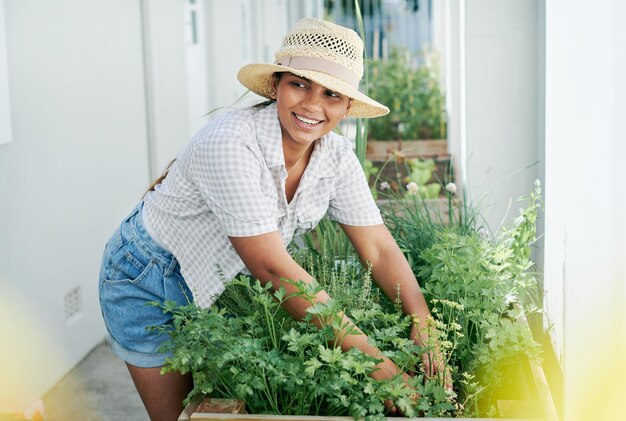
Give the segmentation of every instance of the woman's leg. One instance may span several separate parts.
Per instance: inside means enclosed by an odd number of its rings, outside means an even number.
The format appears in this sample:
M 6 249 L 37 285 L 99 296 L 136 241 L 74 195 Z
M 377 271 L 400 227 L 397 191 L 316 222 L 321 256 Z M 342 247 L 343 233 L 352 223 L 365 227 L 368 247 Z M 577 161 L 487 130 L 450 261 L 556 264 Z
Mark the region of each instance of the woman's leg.
M 147 411 L 152 421 L 176 421 L 184 409 L 182 402 L 193 387 L 193 382 L 191 374 L 182 375 L 178 373 L 172 372 L 162 375 L 160 374 L 161 367 L 147 368 L 143 368 L 134 366 L 127 363 L 127 366 L 136 387 Z

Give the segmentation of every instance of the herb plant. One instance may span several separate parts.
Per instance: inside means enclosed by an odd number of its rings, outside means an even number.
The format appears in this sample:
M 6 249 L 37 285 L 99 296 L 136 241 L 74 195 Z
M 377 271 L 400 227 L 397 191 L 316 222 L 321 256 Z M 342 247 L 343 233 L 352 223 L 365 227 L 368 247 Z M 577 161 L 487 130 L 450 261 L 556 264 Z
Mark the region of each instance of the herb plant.
M 413 245 L 407 252 L 433 314 L 447 324 L 455 326 L 447 331 L 455 336 L 447 338 L 456 346 L 449 364 L 453 365 L 454 383 L 459 386 L 459 399 L 466 415 L 488 415 L 492 411 L 495 392 L 502 383 L 508 366 L 518 363 L 520 358 L 538 359 L 539 349 L 527 327 L 516 320 L 536 310 L 532 302 L 521 302 L 521 298 L 530 297 L 536 286 L 536 279 L 529 271 L 532 265 L 529 248 L 535 237 L 535 222 L 540 206 L 540 185 L 536 184 L 534 192 L 527 198 L 528 204 L 511 228 L 505 230 L 497 241 L 484 237 L 471 225 L 477 220 L 471 217 L 465 222 L 446 226 L 433 224 L 429 214 L 422 209 L 410 214 L 415 218 L 412 224 L 392 214 L 394 235 L 406 247 Z
M 335 416 L 344 415 L 367 419 L 382 418 L 385 414 L 384 400 L 391 398 L 406 416 L 416 416 L 419 412 L 435 416 L 451 414 L 455 407 L 450 394 L 445 391 L 439 379 L 427 379 L 421 374 L 409 379 L 410 389 L 400 375 L 388 381 L 375 381 L 369 375 L 379 361 L 355 349 L 343 353 L 333 333 L 342 327 L 340 313 L 342 307 L 338 300 L 312 305 L 305 320 L 296 321 L 282 309 L 281 304 L 287 297 L 283 288 L 271 294 L 271 284 L 264 285 L 242 277 L 229 283 L 226 301 L 207 310 L 191 305 L 180 307 L 168 302 L 163 309 L 172 313 L 174 318 L 174 329 L 162 328 L 173 338 L 166 347 L 173 355 L 164 371 L 193 372 L 195 386 L 189 398 L 199 394 L 245 400 L 249 412 L 261 414 L 302 415 L 314 414 Z M 368 333 L 377 346 L 403 370 L 415 369 L 421 363 L 421 355 L 425 350 L 406 338 L 411 320 L 396 310 L 390 313 L 384 311 L 367 291 L 362 291 L 361 300 L 373 300 L 367 310 L 359 309 L 349 313 L 362 329 Z M 307 285 L 297 282 L 301 296 L 311 297 L 321 288 L 318 284 Z M 246 310 L 240 301 L 233 306 L 233 289 L 237 290 L 234 296 L 246 299 Z M 320 329 L 310 322 L 313 315 L 324 322 Z M 414 395 L 417 389 L 419 398 Z

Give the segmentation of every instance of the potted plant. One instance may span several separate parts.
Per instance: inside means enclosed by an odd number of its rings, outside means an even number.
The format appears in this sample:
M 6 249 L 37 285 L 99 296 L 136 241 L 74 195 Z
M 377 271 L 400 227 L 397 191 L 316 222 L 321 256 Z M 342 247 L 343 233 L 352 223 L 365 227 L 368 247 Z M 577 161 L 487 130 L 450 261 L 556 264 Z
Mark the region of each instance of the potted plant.
M 369 159 L 373 161 L 384 161 L 392 157 L 397 152 L 401 152 L 407 157 L 447 157 L 445 98 L 441 90 L 434 66 L 416 66 L 413 59 L 407 50 L 395 47 L 391 52 L 388 60 L 369 61 L 367 65 L 369 94 L 390 108 L 390 114 L 373 120 L 369 124 L 369 132 L 367 150 Z

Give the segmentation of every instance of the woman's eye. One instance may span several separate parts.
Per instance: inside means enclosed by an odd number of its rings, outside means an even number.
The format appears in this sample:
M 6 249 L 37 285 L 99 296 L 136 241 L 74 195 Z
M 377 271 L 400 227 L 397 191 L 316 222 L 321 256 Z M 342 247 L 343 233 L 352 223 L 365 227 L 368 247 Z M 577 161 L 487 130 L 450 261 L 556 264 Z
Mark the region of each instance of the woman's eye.
M 336 98 L 340 98 L 342 96 L 338 93 L 333 91 L 328 90 L 327 92 L 326 90 L 326 95 L 330 97 Z
M 304 83 L 296 81 L 292 82 L 291 81 L 292 86 L 300 88 L 304 88 L 305 87 Z

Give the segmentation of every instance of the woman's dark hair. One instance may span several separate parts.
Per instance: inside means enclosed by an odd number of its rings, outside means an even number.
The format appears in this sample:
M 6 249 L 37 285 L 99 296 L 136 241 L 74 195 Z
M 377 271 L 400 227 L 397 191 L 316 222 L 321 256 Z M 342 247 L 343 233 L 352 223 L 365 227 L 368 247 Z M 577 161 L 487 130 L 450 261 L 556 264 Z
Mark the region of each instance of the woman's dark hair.
M 273 99 L 271 100 L 267 100 L 253 105 L 252 107 L 255 108 L 264 108 L 276 102 L 277 101 Z
M 160 176 L 152 182 L 144 194 L 144 197 L 149 191 L 154 191 L 156 186 L 162 183 L 163 180 L 165 179 L 169 172 L 176 159 L 172 159 L 169 163 L 166 168 Z

